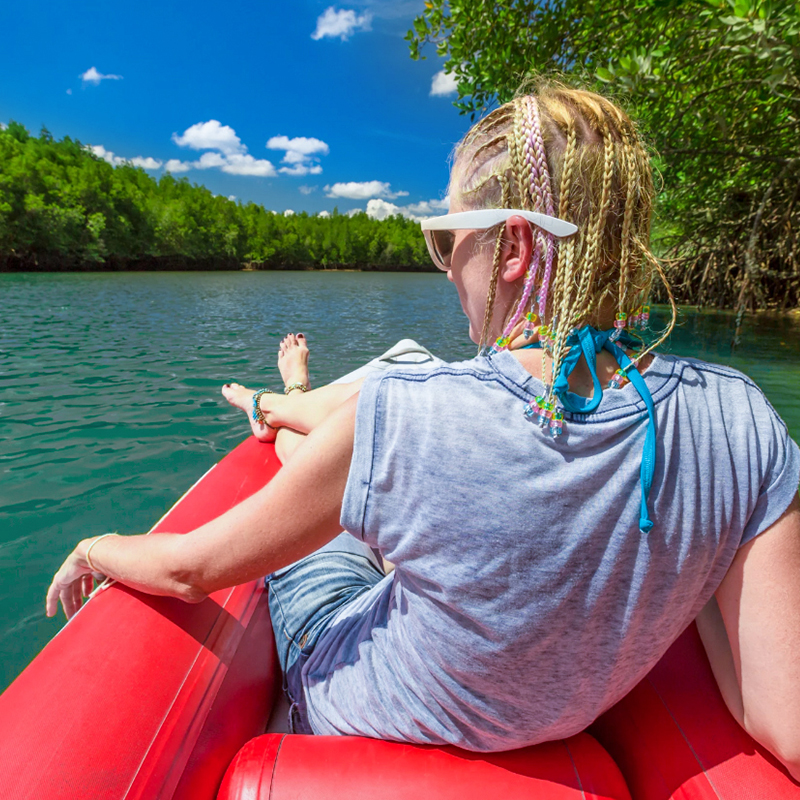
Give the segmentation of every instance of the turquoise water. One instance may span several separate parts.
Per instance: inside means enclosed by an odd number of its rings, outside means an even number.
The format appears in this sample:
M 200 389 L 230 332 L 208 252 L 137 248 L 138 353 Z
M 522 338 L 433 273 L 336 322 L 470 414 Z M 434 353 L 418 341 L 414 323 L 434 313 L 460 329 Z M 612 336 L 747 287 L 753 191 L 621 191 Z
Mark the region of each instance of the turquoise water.
M 6 686 L 64 622 L 44 618 L 43 595 L 55 570 L 78 539 L 113 529 L 132 532 L 146 531 L 196 479 L 247 435 L 248 425 L 242 413 L 229 408 L 219 394 L 220 384 L 234 379 L 253 387 L 281 385 L 275 362 L 279 341 L 286 332 L 303 330 L 310 340 L 312 381 L 324 383 L 376 356 L 400 338 L 413 337 L 446 360 L 468 358 L 475 354 L 455 291 L 443 275 L 352 273 L 234 273 L 36 274 L 0 275 L 0 602 L 5 611 L 0 625 L 0 690 Z M 787 317 L 761 318 L 746 325 L 742 347 L 731 357 L 732 315 L 685 313 L 667 350 L 732 365 L 754 377 L 780 412 L 796 439 L 800 438 L 800 323 Z M 660 309 L 654 323 L 664 322 Z

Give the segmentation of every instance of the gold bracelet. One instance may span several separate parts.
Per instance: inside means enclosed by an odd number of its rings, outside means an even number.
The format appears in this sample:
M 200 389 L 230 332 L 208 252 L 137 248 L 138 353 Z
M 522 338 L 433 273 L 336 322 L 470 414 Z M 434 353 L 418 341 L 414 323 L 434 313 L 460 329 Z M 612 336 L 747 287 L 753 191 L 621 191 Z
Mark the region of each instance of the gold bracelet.
M 305 384 L 298 382 L 286 386 L 284 390 L 284 394 L 288 395 L 292 390 L 299 389 L 304 393 L 310 390 Z
M 96 572 L 98 571 L 92 563 L 90 559 L 90 554 L 91 550 L 100 540 L 109 536 L 117 536 L 120 534 L 113 532 L 101 535 L 97 537 L 92 541 L 88 547 L 85 555 L 85 559 L 89 567 L 92 572 Z

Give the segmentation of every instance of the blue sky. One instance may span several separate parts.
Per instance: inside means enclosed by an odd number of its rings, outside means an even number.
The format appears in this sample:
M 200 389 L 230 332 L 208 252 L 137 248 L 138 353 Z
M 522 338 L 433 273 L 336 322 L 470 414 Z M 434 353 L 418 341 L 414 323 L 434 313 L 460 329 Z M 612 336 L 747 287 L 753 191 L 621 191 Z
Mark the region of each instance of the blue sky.
M 0 29 L 4 34 L 0 57 L 0 121 L 17 120 L 36 133 L 43 124 L 58 138 L 69 134 L 108 159 L 140 159 L 154 177 L 169 169 L 221 195 L 260 203 L 271 210 L 319 211 L 363 209 L 378 217 L 397 208 L 416 216 L 442 213 L 450 151 L 470 123 L 451 105 L 456 93 L 432 47 L 425 61 L 411 61 L 404 35 L 423 6 L 422 0 L 365 0 L 333 5 L 315 0 L 228 2 L 58 2 L 51 0 L 0 3 Z

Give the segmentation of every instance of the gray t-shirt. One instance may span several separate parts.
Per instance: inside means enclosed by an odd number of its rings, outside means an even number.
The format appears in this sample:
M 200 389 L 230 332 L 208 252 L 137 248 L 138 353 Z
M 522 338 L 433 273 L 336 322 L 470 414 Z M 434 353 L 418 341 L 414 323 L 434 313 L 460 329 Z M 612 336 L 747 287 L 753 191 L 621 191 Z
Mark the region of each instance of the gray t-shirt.
M 319 734 L 355 734 L 422 743 L 450 743 L 476 751 L 504 750 L 568 736 L 583 729 L 639 682 L 714 593 L 739 547 L 775 523 L 790 503 L 800 482 L 800 452 L 773 408 L 752 381 L 734 370 L 694 360 L 657 356 L 644 376 L 656 406 L 657 461 L 649 505 L 654 528 L 648 535 L 640 532 L 640 461 L 648 417 L 634 386 L 606 391 L 598 410 L 589 415 L 565 415 L 565 435 L 554 441 L 523 417 L 523 405 L 544 389 L 508 352 L 426 370 L 396 369 L 366 380 L 358 404 L 354 451 L 342 511 L 342 526 L 396 564 L 395 571 L 343 610 L 311 654 L 302 675 L 311 725 Z

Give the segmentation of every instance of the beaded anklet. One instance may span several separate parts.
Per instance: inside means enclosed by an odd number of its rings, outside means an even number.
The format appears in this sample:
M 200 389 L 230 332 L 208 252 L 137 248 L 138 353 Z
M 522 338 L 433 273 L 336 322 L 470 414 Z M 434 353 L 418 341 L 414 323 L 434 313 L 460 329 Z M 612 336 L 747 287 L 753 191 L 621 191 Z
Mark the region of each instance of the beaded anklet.
M 284 394 L 288 395 L 292 390 L 299 389 L 303 393 L 309 391 L 309 387 L 303 383 L 297 382 L 286 386 L 284 390 Z
M 252 401 L 252 420 L 264 425 L 268 425 L 260 407 L 260 402 L 262 395 L 273 393 L 271 389 L 263 388 L 254 393 Z

